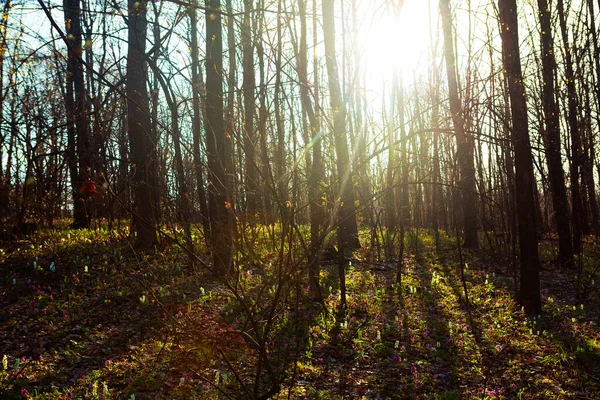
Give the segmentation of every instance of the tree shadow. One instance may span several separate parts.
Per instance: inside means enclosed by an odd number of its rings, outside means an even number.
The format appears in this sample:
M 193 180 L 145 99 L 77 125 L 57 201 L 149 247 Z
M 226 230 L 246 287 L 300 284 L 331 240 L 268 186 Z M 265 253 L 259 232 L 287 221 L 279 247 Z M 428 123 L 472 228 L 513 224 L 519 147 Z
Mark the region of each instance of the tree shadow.
M 158 303 L 153 301 L 141 282 L 144 276 L 143 266 L 148 263 L 138 263 L 125 240 L 112 238 L 102 238 L 103 242 L 79 242 L 75 240 L 52 247 L 48 241 L 33 242 L 30 247 L 38 247 L 38 251 L 21 251 L 17 245 L 0 266 L 4 289 L 0 304 L 4 311 L 0 321 L 0 354 L 6 354 L 11 365 L 19 365 L 4 376 L 0 385 L 3 398 L 21 398 L 21 388 L 40 394 L 75 390 L 88 377 L 97 375 L 103 370 L 110 377 L 109 364 L 117 362 L 131 363 L 132 350 L 146 343 L 164 339 L 159 333 L 164 324 Z M 111 390 L 126 391 L 126 379 L 117 386 L 111 386 Z M 108 245 L 114 251 L 104 252 Z M 144 296 L 148 296 L 146 301 L 140 301 Z

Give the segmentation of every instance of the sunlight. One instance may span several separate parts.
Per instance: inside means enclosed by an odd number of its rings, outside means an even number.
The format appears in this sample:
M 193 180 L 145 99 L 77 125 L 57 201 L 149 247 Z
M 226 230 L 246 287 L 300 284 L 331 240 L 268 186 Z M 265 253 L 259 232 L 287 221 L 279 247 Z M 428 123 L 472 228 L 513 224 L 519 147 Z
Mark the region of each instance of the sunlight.
M 405 0 L 400 8 L 399 4 L 403 1 L 387 2 L 383 3 L 379 2 L 371 4 L 373 18 L 365 24 L 359 45 L 363 52 L 366 72 L 366 90 L 380 96 L 384 87 L 390 84 L 395 71 L 402 71 L 403 79 L 411 81 L 415 73 L 420 74 L 419 69 L 424 69 L 429 58 L 430 46 L 429 12 L 431 7 L 434 24 L 436 20 L 437 1 L 411 0 Z

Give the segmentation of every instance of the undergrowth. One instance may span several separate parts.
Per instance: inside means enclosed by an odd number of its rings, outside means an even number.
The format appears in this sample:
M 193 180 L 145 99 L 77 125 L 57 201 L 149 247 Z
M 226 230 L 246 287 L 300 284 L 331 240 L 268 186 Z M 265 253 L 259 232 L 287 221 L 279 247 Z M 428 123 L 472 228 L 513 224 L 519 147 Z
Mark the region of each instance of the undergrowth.
M 0 358 L 0 397 L 4 399 L 203 399 L 230 398 L 319 399 L 376 398 L 483 399 L 592 398 L 600 397 L 600 360 L 599 305 L 600 279 L 594 277 L 599 247 L 590 240 L 581 259 L 581 271 L 558 268 L 547 257 L 542 272 L 543 313 L 529 318 L 513 300 L 514 284 L 510 257 L 490 250 L 465 254 L 465 282 L 470 302 L 466 301 L 453 239 L 443 236 L 437 252 L 433 236 L 424 230 L 407 234 L 401 287 L 395 283 L 395 263 L 384 262 L 378 251 L 367 246 L 355 253 L 347 268 L 347 307 L 341 319 L 336 265 L 324 265 L 321 278 L 324 304 L 312 303 L 307 293 L 305 249 L 278 227 L 256 228 L 238 242 L 235 273 L 226 281 L 214 281 L 201 265 L 210 263 L 206 249 L 198 242 L 195 263 L 175 245 L 165 246 L 146 256 L 133 251 L 126 230 L 93 229 L 71 230 L 64 228 L 39 232 L 25 239 L 4 243 L 0 251 Z M 552 254 L 552 241 L 541 243 L 541 254 Z

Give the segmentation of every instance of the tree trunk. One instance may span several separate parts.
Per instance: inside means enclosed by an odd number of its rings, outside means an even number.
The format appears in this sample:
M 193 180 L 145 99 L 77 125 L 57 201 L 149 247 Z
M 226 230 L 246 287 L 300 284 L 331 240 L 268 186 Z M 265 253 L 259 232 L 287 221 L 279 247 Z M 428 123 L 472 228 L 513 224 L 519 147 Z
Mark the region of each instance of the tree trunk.
M 457 155 L 460 178 L 459 187 L 461 192 L 464 224 L 464 246 L 468 248 L 477 248 L 478 244 L 477 229 L 477 196 L 475 184 L 474 152 L 472 139 L 465 134 L 465 121 L 458 89 L 456 63 L 454 50 L 451 13 L 449 0 L 440 0 L 439 4 L 444 36 L 444 52 L 450 99 L 450 107 L 457 143 Z
M 386 237 L 386 259 L 390 261 L 394 259 L 395 253 L 393 239 L 397 227 L 396 208 L 394 177 L 397 170 L 395 150 L 396 141 L 395 136 L 395 94 L 398 84 L 396 74 L 394 77 L 391 88 L 390 101 L 391 106 L 386 119 L 384 116 L 384 123 L 387 122 L 387 132 L 388 162 L 386 175 L 385 196 L 385 215 Z
M 243 138 L 245 158 L 245 175 L 244 184 L 246 199 L 246 210 L 251 219 L 258 210 L 258 174 L 256 158 L 256 133 L 254 128 L 255 104 L 255 89 L 254 50 L 252 30 L 252 18 L 253 0 L 244 0 L 244 14 L 242 24 L 243 82 L 242 90 L 244 107 Z
M 559 240 L 559 249 L 558 262 L 565 265 L 573 262 L 573 249 L 569 218 L 569 211 L 561 153 L 560 126 L 559 116 L 560 112 L 555 96 L 556 65 L 551 22 L 551 15 L 547 0 L 538 0 L 539 18 L 541 34 L 542 88 L 542 98 L 545 123 L 545 136 L 546 158 L 549 175 L 550 190 L 552 194 L 553 207 Z
M 310 127 L 310 142 L 305 145 L 312 145 L 312 164 L 309 172 L 308 189 L 310 220 L 310 232 L 309 265 L 309 286 L 312 300 L 322 300 L 319 278 L 320 272 L 320 252 L 323 239 L 321 232 L 324 216 L 323 207 L 321 198 L 323 194 L 321 189 L 322 172 L 323 168 L 322 159 L 320 123 L 312 103 L 309 91 L 308 70 L 308 60 L 306 0 L 298 0 L 300 24 L 300 45 L 298 57 L 298 71 L 303 112 L 307 115 Z
M 209 213 L 211 217 L 211 238 L 213 261 L 213 273 L 217 276 L 224 276 L 230 272 L 232 267 L 232 228 L 229 214 L 232 206 L 228 189 L 228 172 L 230 161 L 231 136 L 225 130 L 223 115 L 224 110 L 223 99 L 223 79 L 222 32 L 220 8 L 220 0 L 210 0 L 205 13 L 206 21 L 206 114 L 205 122 L 206 132 L 206 146 L 209 174 Z
M 567 121 L 571 137 L 571 162 L 570 171 L 573 231 L 573 248 L 575 254 L 579 254 L 582 250 L 581 245 L 583 214 L 580 181 L 581 155 L 581 135 L 578 124 L 578 100 L 576 90 L 572 58 L 569 43 L 563 0 L 557 0 L 557 10 L 559 18 L 559 24 L 563 45 L 565 69 L 565 77 L 567 89 L 568 99 Z
M 410 221 L 409 186 L 408 187 L 409 172 L 409 168 L 407 144 L 408 140 L 405 125 L 405 107 L 404 84 L 401 74 L 397 87 L 398 91 L 398 113 L 400 136 L 400 142 L 401 146 L 400 153 L 401 183 L 400 181 L 399 218 L 400 232 L 398 261 L 396 275 L 396 283 L 401 285 L 402 281 L 402 273 L 404 260 L 405 246 L 405 233 Z
M 0 114 L 2 114 L 5 96 L 4 95 L 4 87 L 3 83 L 4 71 L 4 63 L 6 52 L 6 46 L 7 40 L 9 15 L 11 8 L 11 0 L 6 0 L 0 21 Z M 4 222 L 9 215 L 9 208 L 8 210 L 10 187 L 10 176 L 4 175 L 2 160 L 4 160 L 4 149 L 7 144 L 5 143 L 6 137 L 3 133 L 0 137 L 2 138 L 0 145 L 0 204 L 5 205 L 0 208 L 0 230 L 5 229 Z M 0 118 L 0 132 L 3 128 L 3 118 Z
M 206 200 L 206 196 L 204 184 L 204 169 L 202 163 L 200 143 L 201 143 L 201 123 L 202 117 L 200 103 L 200 92 L 202 89 L 202 79 L 199 61 L 197 20 L 196 7 L 192 6 L 189 11 L 190 15 L 191 52 L 192 99 L 193 114 L 192 119 L 193 153 L 193 160 L 196 182 L 196 188 L 200 212 L 200 216 L 203 228 L 205 240 L 207 244 L 210 231 L 209 215 Z
M 520 61 L 517 8 L 515 0 L 499 0 L 500 28 L 502 44 L 503 65 L 507 75 L 512 117 L 512 140 L 515 153 L 516 183 L 516 196 L 518 219 L 520 259 L 520 273 L 521 283 L 519 300 L 528 313 L 538 313 L 541 309 L 537 231 L 535 220 L 534 180 L 532 155 L 528 129 L 528 121 L 525 89 Z
M 148 134 L 150 127 L 149 99 L 146 86 L 147 74 L 147 61 L 145 57 L 145 49 L 147 26 L 147 1 L 140 2 L 132 0 L 128 0 L 128 25 L 127 86 L 127 112 L 130 147 L 130 157 L 132 172 L 133 198 L 134 202 L 133 207 L 134 212 L 133 223 L 137 235 L 136 246 L 142 249 L 150 249 L 158 243 L 154 206 L 156 191 L 156 182 L 152 179 L 151 166 L 156 160 L 154 144 Z
M 338 232 L 340 244 L 345 252 L 360 248 L 355 211 L 355 198 L 347 136 L 345 131 L 346 119 L 346 108 L 343 102 L 336 56 L 334 6 L 334 0 L 324 0 L 322 3 L 323 27 L 326 61 L 330 95 L 330 104 L 333 114 L 333 132 L 335 149 L 337 158 L 336 162 L 338 186 L 338 210 L 337 215 L 339 226 Z
M 66 33 L 69 44 L 67 64 L 66 93 L 66 107 L 68 128 L 68 161 L 71 178 L 71 182 L 73 201 L 73 227 L 80 228 L 85 228 L 89 227 L 91 215 L 89 208 L 89 204 L 80 189 L 85 178 L 91 176 L 91 164 L 89 152 L 89 135 L 86 117 L 86 98 L 83 67 L 80 61 L 82 54 L 82 38 L 80 0 L 64 0 L 64 18 L 66 22 Z

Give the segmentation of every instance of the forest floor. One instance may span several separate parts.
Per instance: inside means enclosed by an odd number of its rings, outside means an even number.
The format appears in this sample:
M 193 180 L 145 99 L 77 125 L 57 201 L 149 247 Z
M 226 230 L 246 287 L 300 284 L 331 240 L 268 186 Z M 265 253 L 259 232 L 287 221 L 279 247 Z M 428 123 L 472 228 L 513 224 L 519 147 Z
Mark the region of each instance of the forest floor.
M 106 229 L 77 230 L 64 229 L 42 231 L 29 237 L 0 244 L 0 399 L 215 399 L 219 398 L 330 399 L 458 399 L 467 398 L 490 399 L 600 399 L 600 278 L 594 276 L 600 257 L 600 244 L 587 241 L 578 300 L 576 293 L 576 269 L 562 269 L 549 262 L 554 250 L 549 242 L 541 243 L 543 312 L 535 318 L 527 317 L 514 301 L 510 257 L 493 256 L 492 252 L 465 252 L 464 285 L 457 250 L 451 239 L 445 237 L 437 253 L 432 237 L 424 233 L 407 237 L 407 255 L 401 285 L 395 284 L 395 269 L 377 261 L 373 250 L 365 246 L 347 268 L 347 305 L 344 315 L 340 315 L 336 266 L 326 266 L 322 273 L 325 309 L 306 300 L 304 274 L 284 276 L 300 276 L 296 283 L 271 277 L 279 270 L 241 263 L 237 280 L 229 285 L 216 282 L 201 268 L 190 268 L 185 254 L 172 245 L 146 257 L 135 252 L 124 234 Z M 273 255 L 271 266 L 285 261 Z M 268 260 L 268 252 L 258 257 Z

